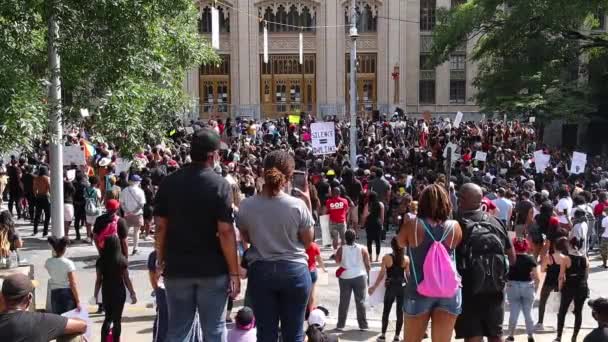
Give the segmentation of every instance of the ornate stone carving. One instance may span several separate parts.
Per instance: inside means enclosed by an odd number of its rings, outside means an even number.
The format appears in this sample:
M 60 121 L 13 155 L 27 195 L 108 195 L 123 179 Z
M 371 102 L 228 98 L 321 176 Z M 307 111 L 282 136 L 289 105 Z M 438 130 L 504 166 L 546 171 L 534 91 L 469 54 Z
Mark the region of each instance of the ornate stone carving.
M 268 44 L 269 49 L 269 53 L 274 53 L 276 51 L 297 51 L 299 48 L 299 37 L 296 35 L 292 37 L 283 36 L 281 37 L 272 37 L 272 35 L 269 35 Z M 304 50 L 316 50 L 316 37 L 312 36 L 308 36 L 304 36 L 303 46 Z M 259 44 L 259 49 L 260 53 L 263 52 L 263 37 L 260 37 Z
M 255 3 L 255 6 L 257 6 L 258 12 L 258 16 L 263 19 L 265 10 L 270 7 L 275 14 L 280 6 L 283 6 L 287 11 L 294 5 L 298 14 L 302 14 L 302 10 L 306 7 L 309 9 L 311 14 L 313 18 L 316 17 L 317 8 L 320 2 L 316 0 L 263 0 Z
M 356 5 L 358 8 L 362 8 L 366 6 L 367 5 L 371 8 L 372 14 L 374 17 L 378 16 L 379 9 L 382 5 L 382 1 L 378 0 L 357 0 Z M 349 11 L 350 1 L 348 0 L 343 0 L 342 2 L 343 8 L 344 6 L 345 13 L 350 13 Z
M 366 50 L 377 50 L 378 46 L 377 39 L 377 37 L 373 36 L 363 36 L 357 39 L 357 49 Z M 346 37 L 346 41 L 345 45 L 347 50 L 351 49 L 352 41 L 350 38 Z

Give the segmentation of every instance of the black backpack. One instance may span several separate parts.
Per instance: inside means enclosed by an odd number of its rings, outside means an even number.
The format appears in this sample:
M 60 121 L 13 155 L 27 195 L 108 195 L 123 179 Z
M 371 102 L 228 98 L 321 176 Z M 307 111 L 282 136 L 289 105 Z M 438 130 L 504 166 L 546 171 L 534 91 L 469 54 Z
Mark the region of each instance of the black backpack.
M 495 294 L 503 291 L 507 282 L 508 264 L 504 242 L 508 238 L 505 231 L 490 222 L 488 217 L 485 213 L 481 221 L 463 220 L 465 225 L 463 244 L 460 250 L 464 253 L 461 256 L 460 265 L 461 271 L 468 281 L 466 285 L 469 289 L 471 294 Z

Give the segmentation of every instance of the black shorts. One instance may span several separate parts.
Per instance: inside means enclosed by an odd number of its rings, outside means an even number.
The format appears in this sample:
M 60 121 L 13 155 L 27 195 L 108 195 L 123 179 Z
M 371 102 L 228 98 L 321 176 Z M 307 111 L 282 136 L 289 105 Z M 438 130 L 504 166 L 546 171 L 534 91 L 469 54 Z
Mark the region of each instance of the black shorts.
M 479 296 L 466 295 L 463 291 L 463 298 L 462 313 L 458 318 L 455 326 L 456 338 L 459 339 L 482 336 L 489 337 L 501 337 L 503 333 L 504 307 L 504 296 L 502 293 L 490 295 L 477 295 Z

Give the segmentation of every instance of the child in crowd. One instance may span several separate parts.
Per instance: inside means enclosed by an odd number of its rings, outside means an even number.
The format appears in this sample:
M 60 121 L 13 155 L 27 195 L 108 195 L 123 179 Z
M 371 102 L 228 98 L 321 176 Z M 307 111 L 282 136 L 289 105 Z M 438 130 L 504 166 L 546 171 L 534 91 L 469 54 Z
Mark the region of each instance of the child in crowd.
M 306 342 L 338 342 L 339 340 L 338 336 L 331 334 L 327 334 L 324 330 L 329 312 L 326 308 L 319 306 L 311 312 L 308 321 L 308 327 L 306 331 Z
M 80 310 L 80 304 L 78 290 L 75 273 L 76 268 L 73 262 L 65 256 L 66 251 L 69 241 L 66 237 L 59 239 L 55 237 L 49 237 L 48 241 L 52 248 L 53 256 L 45 261 L 45 267 L 48 272 L 50 277 L 49 282 L 50 300 L 51 306 L 48 311 L 57 314 L 62 314 L 77 308 Z
M 257 332 L 254 315 L 252 309 L 248 307 L 244 307 L 238 311 L 235 320 L 235 327 L 231 329 L 228 333 L 227 342 L 253 342 L 257 341 Z

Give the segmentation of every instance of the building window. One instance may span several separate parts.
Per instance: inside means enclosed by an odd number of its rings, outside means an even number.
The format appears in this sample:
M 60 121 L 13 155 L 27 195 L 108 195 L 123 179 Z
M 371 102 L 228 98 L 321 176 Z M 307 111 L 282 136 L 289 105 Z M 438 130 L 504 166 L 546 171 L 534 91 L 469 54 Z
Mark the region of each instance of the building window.
M 450 103 L 461 104 L 466 103 L 466 54 L 455 54 L 450 57 Z
M 419 80 L 419 100 L 420 104 L 435 104 L 435 80 Z
M 211 7 L 209 6 L 205 6 L 202 11 L 201 17 L 199 19 L 199 32 L 207 34 L 212 32 L 212 28 Z M 219 7 L 218 10 L 219 11 L 220 31 L 222 33 L 230 33 L 230 23 L 229 16 L 227 11 L 225 12 L 223 8 Z
M 466 100 L 466 81 L 464 80 L 451 80 L 450 83 L 450 103 L 459 104 L 465 104 Z
M 285 6 L 281 5 L 277 7 L 275 12 L 272 7 L 268 7 L 263 10 L 263 19 L 260 23 L 259 29 L 261 33 L 265 24 L 269 32 L 298 32 L 302 31 L 307 32 L 314 32 L 314 27 L 316 24 L 316 19 L 309 7 L 304 6 L 299 9 L 293 4 L 288 10 Z
M 377 17 L 375 14 L 375 8 L 373 8 L 368 3 L 361 8 L 361 6 L 356 6 L 357 20 L 356 26 L 359 33 L 377 32 Z M 350 31 L 351 18 L 352 16 L 349 7 L 345 7 L 345 14 L 346 32 Z
M 432 31 L 435 25 L 436 0 L 421 0 L 420 9 L 420 31 Z

